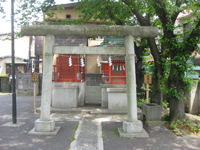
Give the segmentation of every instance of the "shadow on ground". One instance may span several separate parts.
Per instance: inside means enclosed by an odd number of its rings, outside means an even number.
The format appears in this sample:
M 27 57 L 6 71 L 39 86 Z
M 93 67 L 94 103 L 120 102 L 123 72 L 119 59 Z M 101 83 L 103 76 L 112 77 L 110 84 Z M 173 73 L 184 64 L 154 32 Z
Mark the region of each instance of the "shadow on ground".
M 120 127 L 122 127 L 122 123 L 120 122 L 103 122 L 102 124 L 103 132 L 104 136 L 105 134 L 105 138 L 103 139 L 104 145 L 104 149 L 107 150 L 137 150 L 135 149 L 142 150 L 172 150 L 176 149 L 187 150 L 198 150 L 200 146 L 200 138 L 196 136 L 189 135 L 181 137 L 174 134 L 163 126 L 159 127 L 144 127 L 147 132 L 149 133 L 150 137 L 148 138 L 131 138 L 133 139 L 122 138 L 115 134 L 114 130 Z

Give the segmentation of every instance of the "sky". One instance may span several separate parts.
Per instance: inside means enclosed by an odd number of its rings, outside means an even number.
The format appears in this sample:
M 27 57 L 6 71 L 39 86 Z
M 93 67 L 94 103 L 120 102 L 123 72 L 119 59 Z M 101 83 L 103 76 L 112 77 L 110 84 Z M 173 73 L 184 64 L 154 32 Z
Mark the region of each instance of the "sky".
M 8 14 L 11 14 L 11 0 L 6 0 L 5 2 L 1 4 L 4 8 L 5 12 L 6 12 L 7 16 L 6 18 L 2 19 L 2 14 L 0 14 L 0 34 L 5 33 L 10 33 L 11 31 L 11 16 Z M 66 4 L 67 3 L 71 3 L 71 1 L 69 0 L 56 0 L 56 4 L 62 4 L 62 3 Z M 44 0 L 40 0 L 42 1 Z

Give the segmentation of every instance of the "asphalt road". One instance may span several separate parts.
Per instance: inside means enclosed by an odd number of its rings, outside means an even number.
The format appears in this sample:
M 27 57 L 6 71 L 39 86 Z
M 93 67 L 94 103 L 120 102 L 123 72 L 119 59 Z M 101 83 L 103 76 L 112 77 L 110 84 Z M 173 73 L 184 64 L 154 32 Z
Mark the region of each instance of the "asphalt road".
M 35 120 L 39 118 L 39 114 L 34 114 L 33 103 L 33 96 L 26 96 L 22 97 L 21 96 L 17 97 L 17 122 L 25 122 L 25 124 L 19 127 L 6 127 L 0 126 L 0 150 L 65 150 L 69 147 L 71 142 L 70 142 L 69 138 L 72 137 L 74 127 L 77 123 L 77 121 L 60 121 L 56 122 L 56 126 L 60 126 L 61 130 L 59 131 L 58 135 L 53 136 L 37 135 L 28 135 L 28 133 L 33 127 L 34 129 L 34 124 Z M 8 122 L 12 122 L 12 96 L 10 95 L 0 95 L 0 125 L 4 125 L 3 124 Z M 37 97 L 37 106 L 40 106 L 41 97 Z
M 25 122 L 25 124 L 19 127 L 3 127 L 2 125 L 8 122 L 12 122 L 12 95 L 4 95 L 0 94 L 0 150 L 65 150 L 70 147 L 70 139 L 73 134 L 74 127 L 78 122 L 80 120 L 84 118 L 93 121 L 100 121 L 102 125 L 103 134 L 102 132 L 104 150 L 200 150 L 200 137 L 189 135 L 177 136 L 163 126 L 153 127 L 143 127 L 149 133 L 150 137 L 148 138 L 134 138 L 130 139 L 126 138 L 121 138 L 115 134 L 115 130 L 120 127 L 122 127 L 122 120 L 124 120 L 124 115 L 105 115 L 101 114 L 97 115 L 87 114 L 76 114 L 72 113 L 64 114 L 52 114 L 51 117 L 56 120 L 56 126 L 60 126 L 61 130 L 59 131 L 58 135 L 53 136 L 39 135 L 29 135 L 28 132 L 34 128 L 34 124 L 35 120 L 39 118 L 39 114 L 34 114 L 33 103 L 33 96 L 17 96 L 17 122 Z M 41 98 L 39 95 L 37 98 L 37 107 L 40 107 Z

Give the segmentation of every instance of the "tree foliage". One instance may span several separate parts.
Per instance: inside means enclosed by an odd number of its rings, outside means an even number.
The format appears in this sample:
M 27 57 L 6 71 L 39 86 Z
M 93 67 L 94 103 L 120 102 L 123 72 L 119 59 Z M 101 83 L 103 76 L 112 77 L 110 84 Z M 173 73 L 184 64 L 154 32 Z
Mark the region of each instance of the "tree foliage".
M 0 0 L 0 13 L 4 13 L 4 9 L 2 5 L 3 2 L 5 2 L 5 0 Z
M 185 62 L 192 56 L 194 51 L 198 51 L 198 47 L 197 44 L 199 43 L 200 29 L 199 2 L 194 0 L 133 0 L 119 0 L 118 2 L 111 0 L 102 1 L 98 0 L 82 0 L 78 7 L 81 8 L 81 18 L 87 21 L 93 17 L 95 19 L 99 19 L 103 21 L 108 19 L 116 24 L 120 23 L 126 25 L 156 26 L 159 27 L 160 33 L 159 38 L 147 38 L 148 45 L 154 58 L 154 64 L 155 68 L 154 73 L 153 85 L 152 92 L 153 90 L 152 100 L 159 103 L 162 93 L 162 89 L 165 92 L 170 100 L 170 115 L 171 121 L 179 119 L 183 120 L 184 116 L 184 90 L 190 90 L 192 81 L 185 76 L 185 73 L 189 71 L 188 68 L 192 69 L 192 65 Z M 182 29 L 184 23 L 192 23 L 192 29 Z M 177 17 L 181 12 L 189 15 L 188 16 L 180 18 Z M 181 20 L 180 25 L 175 23 L 180 20 Z

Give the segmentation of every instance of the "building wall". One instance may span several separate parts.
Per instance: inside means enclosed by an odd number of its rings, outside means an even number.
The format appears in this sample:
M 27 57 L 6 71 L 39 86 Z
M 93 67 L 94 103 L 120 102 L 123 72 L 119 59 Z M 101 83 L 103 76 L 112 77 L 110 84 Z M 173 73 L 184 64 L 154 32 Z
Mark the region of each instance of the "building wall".
M 20 95 L 25 96 L 25 95 L 29 96 L 33 96 L 34 92 L 34 84 L 35 83 L 31 82 L 31 73 L 19 73 L 19 71 L 16 75 L 16 89 L 17 95 Z M 39 81 L 39 79 L 37 83 L 36 81 L 36 95 L 40 94 L 39 85 L 40 84 L 42 84 Z
M 87 55 L 86 66 L 86 73 L 90 74 L 93 73 L 97 74 L 101 73 L 101 67 L 98 67 L 97 64 L 97 57 L 99 56 L 99 60 L 100 59 L 100 55 L 93 55 Z
M 79 9 L 73 10 L 74 7 L 70 7 L 68 8 L 64 8 L 66 9 L 61 11 L 59 10 L 51 10 L 54 11 L 57 15 L 58 20 L 64 20 L 62 19 L 68 20 L 78 20 L 79 18 L 78 10 L 79 11 L 81 10 Z M 89 24 L 94 22 L 92 18 L 91 21 L 90 19 L 87 23 Z M 95 22 L 97 23 L 101 23 L 102 21 L 101 22 L 98 18 Z M 70 15 L 71 17 L 72 18 L 68 19 L 66 17 L 66 15 Z M 55 16 L 51 18 L 51 20 L 55 20 L 56 18 L 56 14 Z M 46 14 L 45 17 L 46 18 L 47 18 Z M 60 13 L 61 12 L 63 13 Z
M 11 66 L 12 59 L 11 61 L 11 57 L 9 58 L 0 58 L 0 74 L 6 74 L 6 64 L 10 64 Z M 21 71 L 19 72 L 24 73 L 24 64 L 20 64 L 20 63 L 24 63 L 24 61 L 20 59 L 15 59 L 15 64 L 18 65 L 19 69 L 18 67 L 18 71 Z
M 58 15 L 56 16 L 60 19 L 66 19 L 66 15 L 71 15 L 71 18 L 69 18 L 73 20 L 74 19 L 78 19 L 79 18 L 78 15 L 79 17 L 78 11 L 80 11 L 80 9 L 76 9 L 76 11 L 73 10 L 73 8 L 67 8 L 64 10 L 62 10 L 63 13 L 59 13 L 62 12 L 59 10 L 54 10 L 54 12 Z
M 4 64 L 4 59 L 0 58 L 0 74 L 6 74 L 6 64 Z
M 198 79 L 192 79 L 196 82 L 192 85 L 190 86 L 192 86 L 192 90 L 190 91 L 186 91 L 185 94 L 186 100 L 185 98 L 185 103 L 187 107 L 185 108 L 188 108 L 189 113 L 194 114 L 198 114 L 200 111 L 200 81 L 199 83 Z
M 19 72 L 24 73 L 24 64 L 22 65 L 23 64 L 19 64 L 18 67 L 19 67 L 18 70 Z
M 42 72 L 43 63 L 41 61 L 39 64 L 39 73 L 43 73 Z
M 24 64 L 23 65 L 22 62 L 23 62 L 29 58 L 29 48 L 30 38 L 29 36 L 25 36 L 20 38 L 15 39 L 15 55 L 16 59 L 15 60 L 15 64 L 19 66 L 18 70 L 22 72 L 23 74 L 24 70 Z M 6 64 L 10 64 L 12 63 L 11 58 L 12 54 L 11 51 L 11 40 L 0 40 L 0 70 L 0 74 L 6 74 Z M 5 39 L 7 37 L 7 33 L 6 35 L 0 35 L 0 39 Z M 18 59 L 19 58 L 21 59 Z

